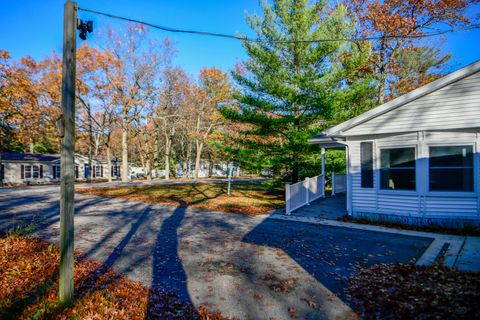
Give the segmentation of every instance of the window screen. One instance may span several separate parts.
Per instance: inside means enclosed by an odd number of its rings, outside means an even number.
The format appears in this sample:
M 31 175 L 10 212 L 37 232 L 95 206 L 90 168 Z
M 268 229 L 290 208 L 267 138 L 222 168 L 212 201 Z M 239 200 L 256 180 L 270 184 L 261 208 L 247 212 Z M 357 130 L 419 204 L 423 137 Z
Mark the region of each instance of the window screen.
M 361 145 L 361 188 L 373 188 L 373 142 L 362 142 Z
M 382 149 L 380 154 L 381 166 L 381 189 L 402 190 L 416 190 L 416 181 L 415 152 L 415 148 L 395 148 L 393 149 Z
M 473 164 L 473 146 L 438 146 L 429 148 L 429 178 L 430 176 L 429 186 L 431 191 L 474 191 Z

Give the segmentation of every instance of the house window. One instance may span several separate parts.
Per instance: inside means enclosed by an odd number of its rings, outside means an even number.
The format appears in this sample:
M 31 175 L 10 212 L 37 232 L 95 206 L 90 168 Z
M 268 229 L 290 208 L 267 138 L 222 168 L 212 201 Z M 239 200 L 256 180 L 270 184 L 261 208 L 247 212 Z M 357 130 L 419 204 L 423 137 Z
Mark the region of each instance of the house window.
M 362 142 L 361 145 L 361 188 L 373 188 L 373 178 L 374 174 L 373 169 L 373 142 Z
M 111 171 L 112 178 L 113 177 L 118 177 L 119 175 L 119 173 L 118 166 L 113 165 Z
M 53 175 L 57 178 L 55 179 L 60 179 L 61 177 L 61 167 L 60 165 L 56 165 L 54 168 L 55 172 L 55 175 Z
M 32 165 L 32 176 L 34 179 L 38 179 L 40 175 L 40 173 L 39 166 L 34 165 L 33 167 Z
M 25 179 L 29 179 L 32 178 L 32 167 L 30 166 L 25 166 Z
M 415 152 L 415 148 L 393 148 L 391 149 L 381 149 L 380 154 L 381 169 L 380 172 L 380 185 L 381 189 L 400 190 L 416 190 L 416 179 Z
M 474 191 L 473 159 L 473 146 L 436 146 L 429 148 L 429 187 L 430 191 Z
M 95 172 L 95 177 L 100 177 L 102 176 L 101 171 L 101 166 L 94 166 Z

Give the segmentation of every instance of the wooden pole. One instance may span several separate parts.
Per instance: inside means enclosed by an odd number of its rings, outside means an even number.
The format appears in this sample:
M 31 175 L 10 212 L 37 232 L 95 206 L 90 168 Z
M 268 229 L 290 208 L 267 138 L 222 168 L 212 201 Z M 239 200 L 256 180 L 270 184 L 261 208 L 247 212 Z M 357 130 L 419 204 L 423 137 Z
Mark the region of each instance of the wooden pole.
M 74 296 L 74 285 L 73 281 L 74 263 L 74 161 L 75 125 L 75 88 L 76 66 L 76 49 L 77 5 L 74 1 L 68 0 L 64 6 L 64 31 L 63 54 L 62 79 L 62 104 L 64 127 L 64 131 L 61 144 L 61 187 L 60 210 L 60 252 L 59 287 L 59 300 L 62 305 L 72 305 Z

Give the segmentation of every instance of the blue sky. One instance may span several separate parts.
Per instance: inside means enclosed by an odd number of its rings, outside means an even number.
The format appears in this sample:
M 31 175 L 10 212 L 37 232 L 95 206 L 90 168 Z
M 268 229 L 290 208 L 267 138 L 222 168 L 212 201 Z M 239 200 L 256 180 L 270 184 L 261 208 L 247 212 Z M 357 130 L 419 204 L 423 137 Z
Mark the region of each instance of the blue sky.
M 79 0 L 77 6 L 146 21 L 161 25 L 178 28 L 200 30 L 231 34 L 240 33 L 252 35 L 244 19 L 246 12 L 252 13 L 261 11 L 257 0 L 238 0 L 234 1 L 216 0 L 203 1 L 183 0 L 129 0 Z M 1 9 L 0 14 L 0 48 L 8 50 L 15 59 L 28 54 L 37 59 L 44 58 L 53 51 L 61 51 L 62 44 L 63 10 L 64 0 L 0 0 Z M 176 60 L 189 74 L 195 75 L 204 66 L 216 66 L 226 70 L 230 69 L 237 60 L 247 58 L 240 43 L 235 40 L 189 35 L 170 34 L 160 31 L 152 30 L 152 36 L 161 38 L 168 36 L 175 40 L 179 53 Z M 447 35 L 443 41 L 435 39 L 442 50 L 453 53 L 452 68 L 455 69 L 480 59 L 480 29 Z M 117 26 L 119 22 L 84 12 L 78 12 L 81 19 L 94 20 L 95 30 L 109 26 Z

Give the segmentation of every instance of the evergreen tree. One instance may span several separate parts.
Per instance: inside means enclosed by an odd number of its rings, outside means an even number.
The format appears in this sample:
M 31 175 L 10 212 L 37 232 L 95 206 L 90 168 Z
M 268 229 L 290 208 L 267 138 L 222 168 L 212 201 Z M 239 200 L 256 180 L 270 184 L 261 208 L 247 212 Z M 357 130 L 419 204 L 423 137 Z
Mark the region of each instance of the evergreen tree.
M 306 0 L 275 0 L 272 5 L 266 1 L 262 2 L 263 16 L 253 15 L 247 17 L 247 22 L 261 41 L 243 43 L 249 58 L 233 72 L 233 78 L 239 86 L 238 107 L 223 108 L 223 115 L 232 120 L 248 124 L 242 143 L 243 154 L 253 158 L 252 163 L 260 159 L 277 173 L 288 170 L 294 183 L 302 174 L 301 169 L 305 169 L 311 164 L 312 154 L 319 153 L 317 146 L 310 145 L 307 140 L 326 127 L 345 117 L 338 114 L 352 114 L 350 102 L 357 100 L 353 105 L 363 106 L 368 94 L 356 94 L 360 92 L 370 92 L 370 80 L 360 76 L 370 51 L 362 45 L 341 40 L 335 41 L 313 41 L 321 39 L 346 39 L 350 37 L 353 27 L 351 22 L 347 19 L 344 6 L 330 7 L 323 1 L 313 2 Z

